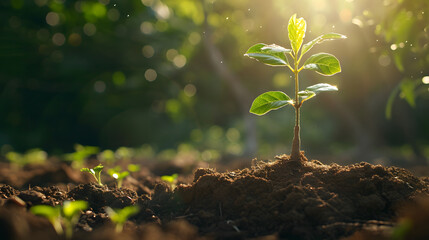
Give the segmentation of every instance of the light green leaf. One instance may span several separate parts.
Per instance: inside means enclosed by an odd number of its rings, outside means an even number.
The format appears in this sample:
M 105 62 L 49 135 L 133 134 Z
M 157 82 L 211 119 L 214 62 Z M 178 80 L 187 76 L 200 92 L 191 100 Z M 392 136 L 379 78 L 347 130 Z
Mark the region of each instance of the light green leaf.
M 303 91 L 298 92 L 298 94 L 303 100 L 304 101 L 308 100 L 314 97 L 315 95 L 316 97 L 316 93 L 311 91 L 305 90 Z
M 291 46 L 294 53 L 297 54 L 303 42 L 304 36 L 305 38 L 306 26 L 306 21 L 302 18 L 297 19 L 295 14 L 290 18 L 288 26 L 288 34 Z
M 31 207 L 30 210 L 34 215 L 42 216 L 48 218 L 52 218 L 59 217 L 60 215 L 60 209 L 58 208 L 46 205 L 38 205 Z
M 272 45 L 268 45 L 261 43 L 259 43 L 254 45 L 248 49 L 245 55 L 251 58 L 253 58 L 265 64 L 273 66 L 284 66 L 289 65 L 285 53 L 287 53 L 291 51 L 290 49 L 286 49 L 277 45 L 273 44 Z
M 65 218 L 70 219 L 72 218 L 83 210 L 87 209 L 88 207 L 88 202 L 81 200 L 78 200 L 74 201 L 64 201 L 63 206 L 63 213 Z
M 272 110 L 278 109 L 288 104 L 292 104 L 292 100 L 289 96 L 284 93 L 280 91 L 272 91 L 261 94 L 253 101 L 251 108 L 249 112 L 257 115 L 263 115 Z
M 317 94 L 317 93 L 327 91 L 338 91 L 338 88 L 335 86 L 325 83 L 319 83 L 306 88 L 306 91 L 311 91 Z
M 402 80 L 400 87 L 401 93 L 400 92 L 400 97 L 405 99 L 408 104 L 412 107 L 415 107 L 415 95 L 414 91 L 416 86 L 415 82 L 409 79 L 404 79 L 406 80 Z
M 304 69 L 308 69 L 313 70 L 323 75 L 327 75 L 328 76 L 333 75 L 341 71 L 340 63 L 336 57 L 330 54 L 326 53 L 320 53 L 312 55 L 310 58 L 308 58 L 304 64 Z
M 316 44 L 318 44 L 324 41 L 331 40 L 340 39 L 344 39 L 348 38 L 344 35 L 336 33 L 329 33 L 320 36 L 309 42 L 303 45 L 301 53 L 301 56 L 305 54 L 307 52 Z

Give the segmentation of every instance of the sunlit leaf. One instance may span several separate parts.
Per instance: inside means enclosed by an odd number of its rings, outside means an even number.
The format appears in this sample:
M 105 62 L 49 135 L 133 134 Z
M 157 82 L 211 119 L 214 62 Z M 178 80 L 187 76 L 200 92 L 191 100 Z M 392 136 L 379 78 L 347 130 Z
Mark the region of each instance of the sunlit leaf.
M 335 33 L 329 33 L 320 36 L 309 42 L 303 45 L 301 53 L 301 55 L 303 55 L 307 52 L 316 44 L 329 40 L 341 39 L 345 39 L 348 38 L 344 35 Z
M 313 54 L 310 58 L 308 58 L 304 64 L 304 69 L 314 70 L 315 71 L 323 75 L 327 75 L 328 76 L 333 75 L 341 71 L 340 63 L 336 57 L 330 54 L 324 53 Z
M 88 202 L 82 200 L 79 200 L 75 201 L 64 201 L 63 206 L 63 211 L 64 217 L 69 218 L 71 218 L 79 213 L 79 212 L 88 208 Z
M 294 53 L 297 54 L 303 42 L 304 36 L 305 38 L 306 26 L 306 21 L 302 18 L 297 19 L 295 14 L 290 18 L 288 26 L 288 34 L 291 46 Z
M 329 91 L 338 91 L 338 88 L 335 86 L 325 83 L 319 83 L 306 88 L 307 91 L 310 91 L 316 93 L 316 94 L 320 92 Z
M 288 65 L 288 61 L 285 55 L 285 53 L 290 52 L 290 50 L 273 44 L 272 45 L 268 45 L 261 43 L 259 43 L 254 45 L 248 49 L 245 55 L 251 58 L 253 58 L 265 64 L 275 66 L 284 66 Z
M 272 110 L 278 109 L 288 104 L 292 104 L 292 100 L 289 96 L 284 93 L 280 91 L 271 91 L 262 94 L 257 97 L 253 102 L 251 107 L 250 112 L 257 115 L 263 115 Z
M 305 90 L 303 91 L 298 92 L 298 94 L 303 100 L 304 101 L 308 100 L 314 97 L 315 95 L 316 97 L 316 93 L 311 91 Z
M 416 85 L 414 81 L 408 79 L 401 81 L 400 90 L 401 90 L 400 97 L 405 99 L 408 104 L 413 107 L 415 107 L 415 94 L 414 92 Z

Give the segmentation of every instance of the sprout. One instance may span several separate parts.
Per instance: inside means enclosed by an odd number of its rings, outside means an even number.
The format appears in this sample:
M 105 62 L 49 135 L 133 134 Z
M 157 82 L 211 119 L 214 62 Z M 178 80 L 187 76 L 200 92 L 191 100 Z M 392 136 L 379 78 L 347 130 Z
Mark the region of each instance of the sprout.
M 122 232 L 123 228 L 123 226 L 128 219 L 129 218 L 134 215 L 138 213 L 140 207 L 136 206 L 128 206 L 122 209 L 113 209 L 109 207 L 106 208 L 106 212 L 111 220 L 113 222 L 116 224 L 115 231 L 118 233 Z
M 86 209 L 88 207 L 88 203 L 85 201 L 80 200 L 76 201 L 64 201 L 63 206 L 58 205 L 54 207 L 53 206 L 41 205 L 33 206 L 30 210 L 33 214 L 47 218 L 48 220 L 53 226 L 58 235 L 62 235 L 65 232 L 66 239 L 71 239 L 72 237 L 74 227 L 78 221 L 81 211 Z M 65 231 L 63 230 L 65 226 Z
M 102 186 L 103 186 L 102 182 L 101 181 L 101 172 L 103 168 L 104 168 L 102 164 L 99 164 L 99 165 L 93 168 L 94 169 L 82 168 L 79 170 L 82 172 L 87 172 L 91 174 L 96 180 L 99 185 Z
M 295 108 L 295 120 L 294 137 L 292 147 L 291 159 L 296 161 L 300 160 L 300 109 L 304 102 L 316 96 L 319 92 L 330 91 L 338 91 L 337 87 L 326 83 L 317 84 L 309 87 L 302 91 L 299 90 L 299 86 L 298 73 L 305 69 L 312 70 L 322 75 L 329 76 L 341 72 L 340 63 L 336 57 L 327 53 L 320 53 L 310 56 L 304 63 L 300 65 L 303 56 L 317 44 L 330 40 L 341 39 L 346 39 L 345 35 L 334 33 L 324 34 L 305 44 L 303 42 L 306 30 L 306 21 L 302 18 L 296 18 L 296 14 L 290 18 L 288 26 L 288 35 L 290 42 L 291 50 L 274 44 L 269 45 L 261 43 L 256 44 L 249 48 L 245 55 L 249 57 L 271 66 L 283 66 L 291 70 L 295 78 L 295 97 L 292 98 L 280 91 L 272 91 L 264 93 L 257 97 L 252 104 L 250 112 L 257 115 L 263 115 L 271 111 L 290 105 Z
M 136 164 L 129 164 L 127 167 L 128 171 L 132 172 L 136 172 L 140 170 L 140 166 Z
M 161 180 L 165 181 L 170 184 L 171 189 L 174 189 L 176 187 L 178 175 L 176 172 L 175 174 L 168 176 L 170 175 L 165 175 L 161 177 Z
M 122 170 L 120 166 L 115 166 L 117 167 L 108 170 L 108 174 L 117 180 L 118 188 L 121 188 L 122 186 L 123 179 L 128 176 L 129 176 L 130 173 L 127 171 L 120 171 Z
M 79 144 L 75 144 L 75 151 L 74 153 L 66 154 L 65 156 L 66 160 L 71 161 L 72 163 L 72 167 L 76 169 L 82 168 L 83 165 L 86 158 L 99 152 L 99 148 L 98 147 L 90 146 L 83 146 Z

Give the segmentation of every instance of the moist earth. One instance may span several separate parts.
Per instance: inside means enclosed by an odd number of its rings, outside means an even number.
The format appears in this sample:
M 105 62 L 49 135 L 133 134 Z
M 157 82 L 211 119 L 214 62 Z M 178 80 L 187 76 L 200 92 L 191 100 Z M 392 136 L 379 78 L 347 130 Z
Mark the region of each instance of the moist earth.
M 66 200 L 88 200 L 89 208 L 83 212 L 75 229 L 74 239 L 346 239 L 387 239 L 400 229 L 403 219 L 416 222 L 401 232 L 403 239 L 429 239 L 429 231 L 424 228 L 429 221 L 428 187 L 429 183 L 428 178 L 417 178 L 405 169 L 394 167 L 385 167 L 364 162 L 346 166 L 342 166 L 335 164 L 325 165 L 316 160 L 308 161 L 302 153 L 300 161 L 291 161 L 287 155 L 278 156 L 276 161 L 266 163 L 260 162 L 251 167 L 222 173 L 210 168 L 200 168 L 196 170 L 190 183 L 179 184 L 174 190 L 155 176 L 144 174 L 135 174 L 124 182 L 124 188 L 118 188 L 112 183 L 102 187 L 92 183 L 79 184 L 75 177 L 65 177 L 74 174 L 68 167 L 60 166 L 61 181 L 51 186 L 13 187 L 9 184 L 0 184 L 0 235 L 4 239 L 64 239 L 57 235 L 47 220 L 33 215 L 27 210 L 32 206 L 42 204 L 54 206 L 62 204 Z M 138 205 L 141 211 L 128 221 L 122 233 L 115 233 L 114 228 L 105 211 L 105 207 L 122 208 L 131 205 Z M 47 172 L 52 180 L 52 172 L 58 171 L 52 168 Z M 39 173 L 38 181 L 45 174 Z

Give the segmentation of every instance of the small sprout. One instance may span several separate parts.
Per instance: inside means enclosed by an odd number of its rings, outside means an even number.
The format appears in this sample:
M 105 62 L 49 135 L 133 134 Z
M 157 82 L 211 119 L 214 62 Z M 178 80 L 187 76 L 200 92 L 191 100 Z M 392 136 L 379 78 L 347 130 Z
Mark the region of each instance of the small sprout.
M 130 175 L 131 174 L 127 171 L 121 171 L 122 169 L 118 166 L 114 168 L 108 170 L 108 174 L 117 180 L 118 186 L 118 188 L 120 188 L 122 187 L 122 183 L 124 178 Z
M 61 211 L 60 206 L 52 207 L 54 206 L 42 205 L 39 205 L 31 207 L 30 211 L 35 215 L 45 217 L 51 223 L 55 230 L 58 235 L 62 235 L 64 231 L 62 226 L 61 223 Z
M 65 159 L 72 162 L 72 167 L 76 169 L 79 169 L 83 167 L 85 159 L 92 155 L 96 154 L 100 151 L 98 147 L 90 146 L 84 146 L 76 143 L 75 148 L 75 152 L 73 153 L 67 154 L 65 155 Z
M 176 187 L 178 175 L 176 172 L 175 174 L 168 176 L 170 175 L 165 175 L 161 177 L 161 180 L 165 181 L 170 184 L 171 189 L 174 189 Z
M 128 171 L 132 172 L 136 172 L 140 170 L 140 166 L 136 164 L 129 164 L 127 167 Z
M 112 150 L 108 149 L 101 152 L 100 152 L 98 156 L 100 160 L 108 165 L 112 164 L 114 163 L 116 159 L 115 154 Z
M 21 168 L 26 165 L 29 164 L 43 164 L 47 159 L 48 154 L 44 151 L 36 148 L 35 149 L 31 149 L 26 152 L 25 154 L 21 154 L 16 152 L 8 152 L 5 157 L 10 162 L 14 169 L 15 168 Z
M 82 172 L 87 172 L 91 174 L 96 180 L 99 185 L 102 186 L 103 186 L 102 182 L 101 181 L 101 172 L 103 168 L 104 168 L 102 164 L 99 164 L 99 165 L 93 168 L 94 169 L 82 168 L 79 170 Z
M 106 208 L 106 212 L 111 220 L 113 222 L 116 224 L 115 231 L 118 233 L 122 232 L 125 222 L 132 216 L 138 213 L 140 207 L 136 206 L 128 206 L 122 209 L 113 209 L 109 207 Z
M 66 239 L 71 239 L 72 237 L 74 227 L 78 221 L 81 211 L 86 209 L 88 207 L 88 203 L 85 201 L 80 200 L 76 201 L 64 201 L 63 206 L 58 205 L 54 207 L 53 206 L 41 205 L 33 206 L 30 210 L 33 214 L 47 218 L 48 220 L 53 226 L 58 235 L 61 235 L 65 233 Z M 65 231 L 63 230 L 65 226 Z

